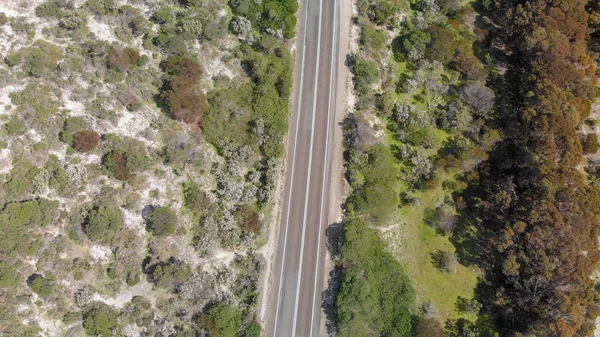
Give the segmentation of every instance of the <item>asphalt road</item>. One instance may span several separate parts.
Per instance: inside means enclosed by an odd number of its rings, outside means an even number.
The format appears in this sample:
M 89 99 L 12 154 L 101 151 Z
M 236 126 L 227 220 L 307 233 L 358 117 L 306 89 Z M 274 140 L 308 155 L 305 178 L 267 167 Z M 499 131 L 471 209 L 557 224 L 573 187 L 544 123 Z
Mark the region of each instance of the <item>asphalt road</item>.
M 323 289 L 325 249 L 325 229 L 329 222 L 331 170 L 332 133 L 334 129 L 334 119 L 336 98 L 339 43 L 339 0 L 301 0 L 300 5 L 293 110 L 290 126 L 290 136 L 288 146 L 288 155 L 277 252 L 274 268 L 274 281 L 268 315 L 267 335 L 277 337 L 318 337 L 321 325 L 321 294 Z

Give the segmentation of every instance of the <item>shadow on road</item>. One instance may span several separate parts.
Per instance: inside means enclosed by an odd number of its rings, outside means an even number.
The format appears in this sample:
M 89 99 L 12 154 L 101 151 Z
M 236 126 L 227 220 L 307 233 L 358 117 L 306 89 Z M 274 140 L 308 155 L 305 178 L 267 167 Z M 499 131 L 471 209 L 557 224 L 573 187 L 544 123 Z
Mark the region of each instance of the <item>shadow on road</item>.
M 326 245 L 330 255 L 334 263 L 334 268 L 329 273 L 327 290 L 326 288 L 322 294 L 322 307 L 326 317 L 326 328 L 327 332 L 330 336 L 335 334 L 337 326 L 337 313 L 336 302 L 337 296 L 340 290 L 341 274 L 341 269 L 339 262 L 343 240 L 343 222 L 331 224 L 326 230 Z

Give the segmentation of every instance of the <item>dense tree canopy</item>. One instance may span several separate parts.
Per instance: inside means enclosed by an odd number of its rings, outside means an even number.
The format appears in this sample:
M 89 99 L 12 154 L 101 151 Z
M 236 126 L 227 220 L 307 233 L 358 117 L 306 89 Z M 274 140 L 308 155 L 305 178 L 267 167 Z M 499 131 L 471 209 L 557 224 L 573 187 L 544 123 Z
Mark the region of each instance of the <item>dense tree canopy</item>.
M 487 272 L 487 282 L 481 297 L 487 310 L 495 315 L 507 336 L 575 336 L 594 309 L 594 283 L 589 276 L 597 266 L 600 255 L 598 250 L 600 191 L 587 185 L 584 175 L 576 168 L 582 160 L 582 146 L 577 131 L 590 109 L 590 102 L 595 96 L 593 67 L 587 47 L 588 15 L 585 8 L 587 1 L 579 0 L 559 1 L 532 1 L 496 2 L 488 14 L 493 23 L 488 39 L 497 45 L 501 40 L 505 59 L 510 64 L 505 83 L 497 84 L 497 90 L 501 92 L 499 118 L 504 125 L 506 137 L 492 153 L 490 160 L 478 168 L 478 175 L 470 175 L 471 186 L 466 193 L 470 212 L 475 212 L 480 220 L 475 223 L 486 243 L 480 246 L 480 263 Z M 586 144 L 584 151 L 592 151 L 595 146 Z

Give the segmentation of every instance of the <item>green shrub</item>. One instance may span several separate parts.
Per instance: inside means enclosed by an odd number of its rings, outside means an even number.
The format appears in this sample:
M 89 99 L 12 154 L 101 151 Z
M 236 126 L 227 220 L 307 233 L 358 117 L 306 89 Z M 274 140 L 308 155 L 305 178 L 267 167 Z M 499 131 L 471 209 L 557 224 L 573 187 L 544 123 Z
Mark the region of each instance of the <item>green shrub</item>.
M 8 66 L 12 67 L 17 65 L 23 63 L 23 71 L 30 76 L 39 77 L 46 76 L 49 72 L 57 69 L 58 62 L 63 58 L 63 53 L 60 47 L 44 40 L 38 40 L 30 47 L 26 47 L 10 53 L 5 60 Z
M 153 233 L 158 236 L 166 236 L 170 235 L 175 234 L 177 227 L 178 221 L 176 213 L 169 207 L 164 206 L 160 206 L 155 208 L 148 214 L 147 223 L 148 229 Z
M 376 63 L 370 60 L 360 57 L 356 57 L 354 66 L 355 86 L 356 90 L 359 95 L 363 95 L 367 93 L 372 85 L 379 79 L 379 71 L 378 67 Z
M 275 31 L 281 30 L 284 37 L 289 39 L 294 37 L 296 22 L 296 13 L 298 9 L 298 0 L 264 0 L 259 2 L 251 0 L 232 0 L 230 4 L 235 15 L 243 16 L 247 18 L 251 21 L 253 27 L 257 27 L 262 33 L 268 29 Z
M 196 184 L 192 182 L 187 182 L 182 185 L 182 189 L 184 198 L 184 206 L 191 211 L 199 218 L 204 215 L 209 214 L 215 211 L 215 207 L 210 201 L 206 193 Z
M 101 16 L 108 15 L 112 15 L 116 13 L 119 7 L 116 5 L 115 0 L 88 0 L 84 3 L 83 7 L 88 9 L 94 13 Z
M 49 145 L 47 143 L 43 142 L 39 142 L 35 144 L 34 143 L 33 149 L 36 151 L 43 151 L 48 149 L 49 147 Z
M 0 255 L 9 256 L 16 254 L 26 255 L 34 253 L 39 244 L 39 238 L 34 233 L 40 227 L 47 225 L 57 217 L 58 202 L 45 199 L 39 199 L 20 202 L 7 203 L 0 211 L 0 231 L 2 234 L 0 237 Z
M 88 125 L 83 117 L 68 117 L 65 121 L 63 127 L 63 131 L 59 134 L 60 140 L 66 143 L 71 144 L 73 141 L 73 137 L 74 133 L 83 129 Z
M 0 12 L 0 26 L 4 25 L 9 21 L 8 17 L 4 12 Z
M 59 19 L 65 17 L 67 13 L 66 14 L 65 8 L 66 10 L 67 0 L 47 0 L 36 7 L 35 12 L 38 17 L 47 18 L 55 18 Z
M 8 134 L 9 135 L 17 137 L 22 135 L 26 133 L 28 130 L 24 123 L 23 122 L 18 116 L 14 115 L 13 115 L 8 122 L 4 126 Z
M 208 310 L 207 314 L 200 317 L 199 325 L 208 332 L 209 336 L 234 337 L 239 336 L 242 325 L 242 319 L 239 310 L 235 307 L 221 303 L 219 303 Z
M 47 297 L 51 294 L 53 289 L 52 284 L 48 279 L 38 274 L 31 275 L 28 280 L 28 283 L 33 292 L 34 292 L 42 297 Z
M 87 334 L 93 336 L 114 336 L 118 325 L 119 312 L 104 303 L 98 302 L 94 302 L 91 306 L 83 315 L 83 326 Z
M 132 172 L 129 162 L 129 156 L 125 151 L 114 150 L 106 154 L 103 159 L 103 166 L 114 175 L 114 177 L 120 180 L 125 181 L 132 179 L 135 176 Z
M 51 87 L 33 84 L 28 84 L 23 90 L 9 94 L 9 96 L 13 104 L 17 106 L 19 112 L 24 112 L 31 109 L 35 112 L 35 123 L 39 126 L 47 130 L 49 125 L 51 125 L 49 119 L 58 114 L 61 103 L 52 92 Z
M 378 25 L 387 25 L 391 24 L 392 17 L 396 15 L 399 8 L 393 1 L 385 0 L 377 0 L 372 3 L 368 10 L 367 15 L 372 22 Z
M 403 267 L 385 248 L 384 242 L 380 239 L 376 230 L 369 228 L 367 224 L 361 220 L 351 219 L 344 227 L 344 240 L 341 257 L 342 274 L 341 287 L 337 300 L 338 324 L 338 336 L 342 337 L 367 336 L 387 336 L 412 337 L 412 322 L 415 317 L 415 292 Z
M 172 289 L 178 285 L 188 280 L 192 275 L 191 268 L 184 262 L 171 257 L 168 261 L 155 264 L 147 268 L 146 272 L 148 277 L 148 280 L 153 283 L 158 287 L 169 289 Z
M 8 264 L 8 262 L 0 262 L 0 288 L 13 288 L 19 285 L 22 280 L 20 275 L 16 272 L 16 267 Z
M 389 148 L 380 143 L 373 146 L 368 153 L 368 162 L 359 170 L 364 178 L 363 185 L 356 187 L 347 201 L 346 208 L 353 214 L 358 214 L 363 215 L 376 224 L 384 224 L 390 217 L 396 209 L 398 202 L 397 187 L 398 170 L 393 156 Z
M 108 205 L 102 205 L 98 206 L 94 206 L 89 212 L 83 224 L 83 229 L 90 240 L 100 243 L 108 243 L 113 238 L 116 233 L 120 231 L 123 226 L 123 221 L 121 212 L 117 207 Z

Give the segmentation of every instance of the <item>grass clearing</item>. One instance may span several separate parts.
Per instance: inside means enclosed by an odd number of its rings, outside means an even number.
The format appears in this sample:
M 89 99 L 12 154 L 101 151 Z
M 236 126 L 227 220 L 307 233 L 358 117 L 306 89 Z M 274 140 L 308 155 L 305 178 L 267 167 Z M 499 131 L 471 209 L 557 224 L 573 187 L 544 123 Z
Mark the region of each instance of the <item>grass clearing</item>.
M 393 226 L 382 229 L 382 235 L 394 254 L 404 265 L 414 284 L 419 304 L 433 302 L 439 310 L 441 320 L 454 319 L 461 317 L 474 320 L 476 315 L 465 313 L 458 313 L 455 306 L 458 297 L 473 298 L 480 273 L 479 269 L 475 267 L 468 267 L 458 264 L 456 274 L 448 274 L 441 271 L 433 264 L 432 255 L 439 250 L 455 252 L 455 248 L 450 241 L 450 237 L 439 234 L 431 227 L 424 222 L 425 210 L 434 209 L 442 203 L 444 199 L 451 191 L 443 190 L 443 182 L 455 179 L 456 171 L 446 172 L 440 169 L 438 175 L 439 182 L 431 190 L 424 189 L 416 191 L 412 194 L 417 201 L 414 205 L 403 206 L 397 213 L 397 226 Z M 438 135 L 441 145 L 450 136 L 445 132 L 438 129 Z M 401 144 L 388 133 L 388 140 L 393 144 Z M 432 155 L 439 149 L 430 149 L 427 154 Z
M 459 264 L 455 274 L 445 274 L 432 264 L 432 254 L 439 250 L 455 252 L 455 249 L 448 237 L 438 234 L 435 229 L 427 225 L 423 221 L 425 210 L 429 208 L 435 208 L 444 198 L 447 193 L 440 185 L 434 190 L 415 193 L 415 197 L 421 202 L 414 206 L 407 206 L 400 209 L 398 213 L 398 226 L 384 231 L 383 237 L 391 247 L 394 254 L 404 265 L 415 286 L 418 303 L 434 302 L 439 310 L 443 320 L 461 317 L 475 319 L 474 315 L 458 313 L 455 306 L 458 297 L 472 298 L 480 272 L 477 267 L 466 267 Z M 445 180 L 452 179 L 451 175 L 447 174 L 441 178 Z

